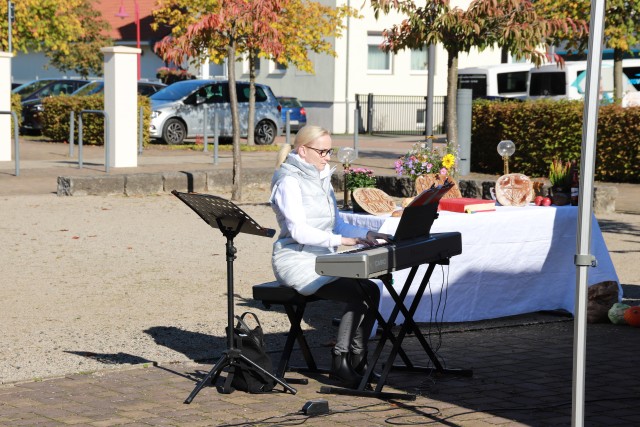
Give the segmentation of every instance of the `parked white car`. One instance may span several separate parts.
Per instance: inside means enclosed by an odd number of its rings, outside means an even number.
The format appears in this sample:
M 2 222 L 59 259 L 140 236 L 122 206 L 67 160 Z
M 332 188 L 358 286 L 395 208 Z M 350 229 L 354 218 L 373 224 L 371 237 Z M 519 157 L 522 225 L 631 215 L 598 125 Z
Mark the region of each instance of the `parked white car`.
M 186 80 L 171 84 L 150 97 L 152 111 L 150 129 L 151 138 L 160 139 L 169 144 L 182 144 L 185 138 L 193 138 L 204 133 L 205 111 L 207 111 L 206 125 L 208 135 L 214 136 L 214 116 L 217 116 L 218 128 L 218 135 L 222 137 L 232 137 L 231 111 L 229 99 L 228 80 Z M 281 135 L 283 126 L 280 110 L 280 104 L 269 87 L 261 84 L 256 84 L 256 92 L 255 127 L 254 132 L 256 144 L 265 145 L 272 144 L 277 136 Z M 236 82 L 241 136 L 247 137 L 249 87 L 249 82 Z

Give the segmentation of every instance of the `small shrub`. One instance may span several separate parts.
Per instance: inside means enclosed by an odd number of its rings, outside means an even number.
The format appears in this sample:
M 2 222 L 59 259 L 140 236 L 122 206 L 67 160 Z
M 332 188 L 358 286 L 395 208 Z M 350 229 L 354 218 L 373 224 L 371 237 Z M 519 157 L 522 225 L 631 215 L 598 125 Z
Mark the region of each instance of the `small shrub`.
M 74 132 L 74 142 L 78 143 L 79 112 L 85 110 L 104 110 L 103 94 L 87 96 L 72 96 L 64 95 L 43 99 L 44 110 L 42 114 L 43 130 L 43 135 L 55 141 L 68 141 L 70 128 L 70 112 L 75 111 Z M 92 145 L 104 145 L 104 115 L 84 113 L 82 117 L 83 125 L 83 144 Z M 149 130 L 151 109 L 149 98 L 138 95 L 138 106 L 143 108 L 143 143 L 146 147 L 149 142 Z

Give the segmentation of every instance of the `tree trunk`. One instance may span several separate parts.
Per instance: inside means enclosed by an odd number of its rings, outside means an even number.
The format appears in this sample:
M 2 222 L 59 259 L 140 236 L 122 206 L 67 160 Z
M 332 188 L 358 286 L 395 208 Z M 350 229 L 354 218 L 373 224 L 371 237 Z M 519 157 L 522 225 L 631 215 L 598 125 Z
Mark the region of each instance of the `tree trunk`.
M 252 50 L 249 54 L 249 74 L 250 78 L 249 107 L 248 111 L 247 138 L 247 144 L 251 146 L 255 145 L 254 137 L 255 135 L 255 92 L 256 68 L 255 66 L 257 58 L 257 54 Z
M 448 64 L 447 87 L 446 116 L 446 124 L 448 144 L 453 146 L 457 151 L 458 145 L 457 118 L 457 86 L 458 56 L 457 52 L 448 52 Z
M 614 86 L 614 102 L 618 104 L 620 103 L 624 95 L 623 80 L 623 65 L 622 61 L 623 57 L 623 52 L 619 49 L 615 48 L 613 58 L 614 56 L 614 66 L 613 70 Z
M 232 125 L 233 157 L 232 186 L 232 200 L 238 201 L 242 200 L 241 160 L 240 141 L 240 131 L 238 109 L 238 100 L 237 96 L 235 72 L 236 52 L 236 42 L 232 38 L 227 48 L 228 85 L 229 89 L 229 96 L 231 109 Z

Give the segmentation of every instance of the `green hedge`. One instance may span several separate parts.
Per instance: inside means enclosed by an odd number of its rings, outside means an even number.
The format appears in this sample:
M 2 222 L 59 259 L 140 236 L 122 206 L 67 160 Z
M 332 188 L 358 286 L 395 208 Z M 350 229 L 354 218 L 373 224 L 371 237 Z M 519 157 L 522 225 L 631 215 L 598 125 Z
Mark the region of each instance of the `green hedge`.
M 74 142 L 78 143 L 78 113 L 83 110 L 104 110 L 103 94 L 87 96 L 75 96 L 63 95 L 47 98 L 43 100 L 44 111 L 42 113 L 43 135 L 54 141 L 69 141 L 70 112 L 75 111 Z M 101 114 L 84 113 L 82 117 L 83 123 L 83 144 L 92 145 L 104 145 L 104 118 Z M 138 106 L 143 108 L 143 143 L 146 147 L 149 142 L 149 130 L 151 109 L 149 98 L 138 95 Z
M 501 102 L 480 100 L 473 103 L 472 124 L 471 166 L 472 172 L 502 174 L 503 162 L 496 150 L 497 144 L 502 140 L 512 140 L 516 145 L 516 151 L 509 161 L 510 171 L 517 171 L 532 177 L 548 177 L 549 165 L 555 157 L 565 161 L 580 160 L 582 141 L 583 112 L 584 106 L 583 101 L 551 101 L 547 100 L 520 102 Z M 597 134 L 596 161 L 595 179 L 599 181 L 640 183 L 640 107 L 623 108 L 616 105 L 600 106 Z

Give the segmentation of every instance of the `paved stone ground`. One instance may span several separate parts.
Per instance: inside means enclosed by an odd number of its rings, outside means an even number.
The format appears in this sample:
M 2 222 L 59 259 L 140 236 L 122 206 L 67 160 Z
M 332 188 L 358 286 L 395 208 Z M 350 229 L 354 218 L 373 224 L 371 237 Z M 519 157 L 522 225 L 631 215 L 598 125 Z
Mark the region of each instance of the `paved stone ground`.
M 333 385 L 324 375 L 289 374 L 291 378 L 310 378 L 307 385 L 292 384 L 299 392 L 295 395 L 279 391 L 259 395 L 240 392 L 222 394 L 213 387 L 204 387 L 189 405 L 183 403 L 199 379 L 211 369 L 212 364 L 145 365 L 131 369 L 66 376 L 62 378 L 17 384 L 0 388 L 0 426 L 46 426 L 69 425 L 110 426 L 116 425 L 137 426 L 160 425 L 191 426 L 342 425 L 359 426 L 390 425 L 509 426 L 559 426 L 571 424 L 572 396 L 573 321 L 553 314 L 539 315 L 534 319 L 524 316 L 499 323 L 489 322 L 445 326 L 431 335 L 430 340 L 445 367 L 473 369 L 473 378 L 409 373 L 392 373 L 384 390 L 418 394 L 415 401 L 389 400 L 318 393 L 321 385 Z M 639 329 L 609 324 L 595 324 L 588 327 L 587 367 L 584 426 L 637 426 L 640 422 L 640 372 L 637 367 L 640 348 Z M 300 412 L 307 401 L 326 398 L 330 410 L 328 414 L 312 417 Z M 416 340 L 410 336 L 405 342 L 405 348 L 414 361 L 426 361 Z M 315 348 L 314 353 L 322 365 L 328 364 L 327 348 Z

